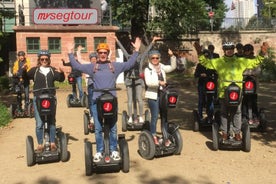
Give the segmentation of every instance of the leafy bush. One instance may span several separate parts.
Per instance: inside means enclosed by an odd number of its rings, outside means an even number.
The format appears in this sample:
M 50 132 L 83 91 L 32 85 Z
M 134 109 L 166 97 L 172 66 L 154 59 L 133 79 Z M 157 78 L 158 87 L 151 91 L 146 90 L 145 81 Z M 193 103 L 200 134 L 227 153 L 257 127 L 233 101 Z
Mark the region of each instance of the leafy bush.
M 276 79 L 276 69 L 275 58 L 275 54 L 273 50 L 269 50 L 269 54 L 267 58 L 266 57 L 261 65 L 262 71 L 261 77 L 260 75 L 260 80 L 263 81 L 275 81 Z
M 0 120 L 0 127 L 7 125 L 10 121 L 11 119 L 8 108 L 3 104 L 0 102 L 0 115 L 1 113 Z
M 0 79 L 0 88 L 1 92 L 3 90 L 8 90 L 9 88 L 9 78 L 6 76 L 1 76 Z

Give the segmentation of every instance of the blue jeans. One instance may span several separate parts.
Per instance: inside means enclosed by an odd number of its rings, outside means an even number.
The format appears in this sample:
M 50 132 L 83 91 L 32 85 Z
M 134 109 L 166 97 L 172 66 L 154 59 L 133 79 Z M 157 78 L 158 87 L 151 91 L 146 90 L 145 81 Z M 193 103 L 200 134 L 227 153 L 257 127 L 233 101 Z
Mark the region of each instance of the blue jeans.
M 158 118 L 159 112 L 159 97 L 156 99 L 158 100 L 148 99 L 148 104 L 150 111 L 151 115 L 150 130 L 152 135 L 155 136 L 156 134 L 156 126 Z
M 76 77 L 76 82 L 78 89 L 79 95 L 79 99 L 81 99 L 83 95 L 82 82 L 82 76 L 78 76 L 80 77 Z M 73 95 L 76 99 L 77 97 L 77 95 L 74 91 L 73 89 Z
M 102 123 L 104 123 L 99 121 L 102 121 L 98 118 L 97 105 L 97 100 L 93 100 L 92 107 L 93 115 L 95 130 L 96 148 L 97 152 L 101 152 L 101 154 L 104 150 L 104 142 L 102 132 L 103 134 L 103 128 Z M 117 115 L 116 118 L 114 118 L 110 125 L 109 142 L 109 148 L 111 152 L 117 150 Z
M 35 95 L 34 97 L 33 103 L 34 111 L 34 115 L 36 123 L 36 135 L 38 144 L 43 144 L 44 127 L 44 123 L 42 121 L 39 113 L 38 110 L 36 102 L 37 97 Z M 49 122 L 50 122 L 49 124 L 50 136 L 49 134 L 50 140 L 50 142 L 53 143 L 55 142 L 56 133 L 55 118 L 55 111 L 54 114 Z
M 93 84 L 89 84 L 91 85 L 88 85 L 87 89 L 88 93 L 88 104 L 91 118 L 92 116 L 93 118 L 93 109 L 92 111 L 93 107 L 92 104 L 93 106 L 93 98 L 92 100 L 93 96 Z

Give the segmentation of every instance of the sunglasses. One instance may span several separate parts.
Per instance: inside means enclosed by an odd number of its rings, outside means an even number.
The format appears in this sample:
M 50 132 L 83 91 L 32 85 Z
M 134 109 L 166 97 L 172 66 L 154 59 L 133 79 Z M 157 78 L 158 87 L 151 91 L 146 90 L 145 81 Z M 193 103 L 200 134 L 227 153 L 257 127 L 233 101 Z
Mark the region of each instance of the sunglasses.
M 47 58 L 40 58 L 40 61 L 49 61 L 49 59 Z
M 106 56 L 108 52 L 98 52 L 98 54 L 106 54 Z
M 159 60 L 159 57 L 152 57 L 151 59 L 153 60 L 154 59 Z

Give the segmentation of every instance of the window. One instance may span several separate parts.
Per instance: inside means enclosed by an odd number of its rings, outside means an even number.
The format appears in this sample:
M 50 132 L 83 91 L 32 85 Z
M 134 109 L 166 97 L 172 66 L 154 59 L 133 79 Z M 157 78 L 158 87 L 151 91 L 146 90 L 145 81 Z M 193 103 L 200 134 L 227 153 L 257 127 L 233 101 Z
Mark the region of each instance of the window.
M 37 53 L 40 49 L 40 38 L 38 37 L 28 37 L 27 39 L 26 37 L 27 49 L 27 53 Z
M 49 38 L 48 39 L 48 49 L 50 53 L 61 53 L 61 38 L 57 37 L 51 37 Z
M 87 52 L 87 38 L 85 37 L 75 37 L 74 40 L 75 46 L 75 50 L 77 50 L 77 47 L 80 45 L 84 48 L 80 51 L 83 52 Z
M 94 45 L 95 51 L 99 43 L 106 43 L 106 37 L 94 37 Z

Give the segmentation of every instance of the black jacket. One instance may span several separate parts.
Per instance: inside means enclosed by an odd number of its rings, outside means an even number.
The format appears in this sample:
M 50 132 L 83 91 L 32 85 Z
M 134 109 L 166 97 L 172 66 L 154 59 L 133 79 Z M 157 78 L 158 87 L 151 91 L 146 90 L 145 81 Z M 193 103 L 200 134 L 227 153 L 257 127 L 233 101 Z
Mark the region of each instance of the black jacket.
M 46 77 L 45 75 L 41 73 L 40 68 L 41 67 L 33 67 L 26 73 L 25 71 L 24 74 L 29 80 L 33 80 L 34 82 L 33 90 L 35 90 L 43 88 L 48 88 L 55 87 L 54 82 L 57 81 L 62 82 L 65 80 L 65 76 L 63 72 L 57 72 L 54 67 L 50 67 L 50 72 L 49 72 Z M 34 92 L 35 97 L 36 96 L 40 94 L 39 90 L 38 92 Z M 55 94 L 55 90 L 53 90 L 53 94 Z

